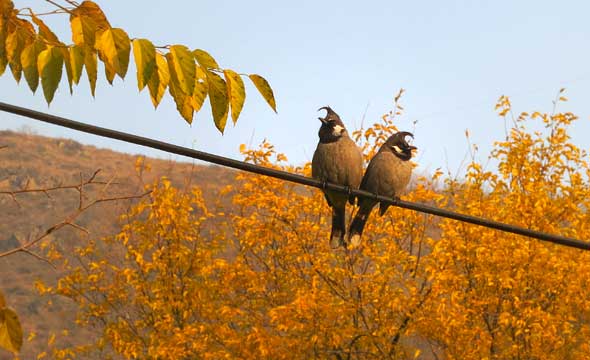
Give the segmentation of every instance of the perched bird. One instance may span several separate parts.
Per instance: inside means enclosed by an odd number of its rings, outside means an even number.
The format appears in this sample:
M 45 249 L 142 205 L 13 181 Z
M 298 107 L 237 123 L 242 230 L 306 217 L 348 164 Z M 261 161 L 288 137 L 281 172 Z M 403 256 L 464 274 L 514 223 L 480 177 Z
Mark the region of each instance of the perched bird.
M 409 161 L 412 156 L 412 152 L 416 147 L 408 144 L 405 138 L 410 135 L 413 139 L 413 133 L 401 131 L 394 134 L 388 138 L 386 142 L 382 145 L 378 152 L 371 160 L 361 182 L 360 189 L 380 195 L 388 197 L 398 197 L 401 192 L 405 189 L 409 182 L 412 170 L 412 165 Z M 349 230 L 349 238 L 350 244 L 354 247 L 360 245 L 361 236 L 367 220 L 373 208 L 378 202 L 370 198 L 359 198 L 359 209 L 353 220 Z M 389 206 L 388 204 L 379 203 L 380 217 L 384 214 Z
M 350 138 L 346 129 L 338 114 L 327 106 L 318 110 L 327 110 L 326 118 L 317 118 L 322 122 L 319 132 L 319 142 L 313 156 L 312 163 L 312 176 L 321 181 L 339 184 L 354 189 L 358 189 L 362 176 L 362 154 L 354 141 Z M 324 190 L 325 197 L 332 210 L 332 226 L 330 238 L 330 244 L 333 249 L 341 245 L 345 247 L 345 235 L 346 231 L 345 210 L 347 199 L 352 205 L 354 197 L 341 193 L 328 190 Z

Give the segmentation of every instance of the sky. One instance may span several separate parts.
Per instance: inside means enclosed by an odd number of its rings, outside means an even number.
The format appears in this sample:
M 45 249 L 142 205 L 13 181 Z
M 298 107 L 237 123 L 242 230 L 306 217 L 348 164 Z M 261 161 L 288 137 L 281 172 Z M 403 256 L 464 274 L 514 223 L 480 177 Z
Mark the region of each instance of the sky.
M 510 96 L 515 111 L 550 111 L 557 91 L 564 86 L 569 101 L 559 106 L 558 110 L 575 112 L 581 119 L 573 127 L 573 142 L 586 149 L 590 149 L 590 24 L 587 19 L 590 3 L 583 1 L 368 1 L 207 1 L 154 0 L 132 1 L 97 0 L 113 27 L 124 28 L 132 38 L 148 38 L 158 45 L 182 44 L 208 51 L 222 67 L 264 76 L 272 86 L 276 97 L 278 114 L 274 113 L 248 81 L 246 104 L 236 127 L 229 122 L 223 137 L 214 126 L 208 106 L 199 112 L 190 126 L 180 117 L 169 95 L 155 111 L 146 90 L 139 94 L 132 60 L 125 80 L 116 79 L 111 87 L 100 70 L 95 99 L 90 94 L 88 83 L 84 77 L 71 97 L 66 83 L 62 82 L 51 105 L 47 106 L 40 89 L 33 95 L 24 81 L 17 85 L 8 70 L 0 78 L 0 101 L 31 108 L 91 124 L 136 134 L 241 160 L 239 144 L 255 146 L 266 138 L 295 165 L 310 161 L 317 142 L 319 107 L 329 105 L 340 115 L 350 132 L 364 123 L 371 124 L 392 109 L 394 96 L 401 87 L 407 91 L 400 101 L 406 111 L 396 124 L 402 130 L 413 130 L 419 151 L 415 159 L 422 171 L 431 172 L 438 168 L 457 174 L 468 152 L 465 130 L 469 130 L 471 142 L 479 145 L 479 160 L 485 161 L 493 142 L 504 138 L 504 121 L 494 113 L 494 104 L 500 95 Z M 182 160 L 187 159 L 134 145 L 81 133 L 0 112 L 0 129 L 24 129 L 48 136 L 71 138 L 83 143 L 130 153 Z M 68 18 L 63 14 L 43 18 L 62 39 L 71 42 Z M 41 12 L 53 7 L 41 0 L 13 0 L 17 8 L 29 6 Z

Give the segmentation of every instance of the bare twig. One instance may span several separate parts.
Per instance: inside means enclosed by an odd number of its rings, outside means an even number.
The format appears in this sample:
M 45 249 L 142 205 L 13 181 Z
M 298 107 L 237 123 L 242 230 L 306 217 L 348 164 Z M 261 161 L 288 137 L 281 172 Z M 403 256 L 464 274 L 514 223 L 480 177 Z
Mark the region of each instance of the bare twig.
M 56 266 L 48 259 L 44 257 L 43 257 L 36 253 L 26 248 L 25 247 L 22 251 L 38 259 L 47 263 L 55 269 L 56 269 Z
M 51 0 L 44 0 L 47 2 L 53 5 L 66 12 L 70 14 L 73 14 L 71 10 L 66 8 L 55 2 Z
M 102 202 L 106 202 L 124 200 L 138 199 L 148 195 L 152 191 L 148 191 L 138 195 L 122 196 L 115 197 L 101 198 L 96 199 L 82 207 L 79 208 L 62 221 L 57 223 L 45 230 L 45 232 L 35 238 L 16 248 L 0 253 L 0 258 L 8 256 L 18 252 L 24 252 L 45 261 L 48 261 L 31 252 L 30 248 L 54 232 L 66 226 L 71 226 L 81 231 L 88 233 L 88 230 L 87 230 L 73 222 L 78 216 L 91 207 Z

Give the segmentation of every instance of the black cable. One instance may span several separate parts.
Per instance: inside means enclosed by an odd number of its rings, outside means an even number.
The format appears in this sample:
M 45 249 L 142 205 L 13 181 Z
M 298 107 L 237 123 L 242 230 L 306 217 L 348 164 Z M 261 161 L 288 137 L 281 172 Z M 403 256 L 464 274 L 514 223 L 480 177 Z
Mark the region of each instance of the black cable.
M 287 181 L 318 188 L 323 188 L 345 193 L 350 193 L 356 196 L 371 198 L 386 204 L 456 220 L 529 237 L 579 249 L 590 250 L 590 243 L 575 239 L 528 229 L 491 220 L 476 217 L 417 203 L 394 199 L 378 195 L 362 190 L 354 190 L 338 184 L 324 182 L 300 175 L 256 165 L 224 157 L 139 136 L 83 123 L 17 106 L 0 102 L 0 110 L 79 131 L 136 144 L 220 165 L 280 179 Z

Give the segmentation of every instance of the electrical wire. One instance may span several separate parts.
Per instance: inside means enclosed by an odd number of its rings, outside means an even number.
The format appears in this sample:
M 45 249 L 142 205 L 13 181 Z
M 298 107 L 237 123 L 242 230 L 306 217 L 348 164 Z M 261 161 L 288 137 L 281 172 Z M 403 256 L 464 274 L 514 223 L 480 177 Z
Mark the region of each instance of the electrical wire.
M 135 144 L 219 165 L 275 178 L 308 186 L 340 192 L 354 195 L 358 197 L 371 198 L 377 201 L 394 206 L 430 214 L 490 228 L 506 232 L 525 236 L 565 246 L 586 250 L 590 250 L 590 242 L 542 232 L 456 212 L 427 205 L 383 196 L 362 190 L 353 189 L 337 184 L 325 182 L 300 175 L 265 167 L 212 154 L 136 135 L 101 127 L 95 126 L 26 108 L 0 102 L 0 110 L 25 117 L 87 133 Z

